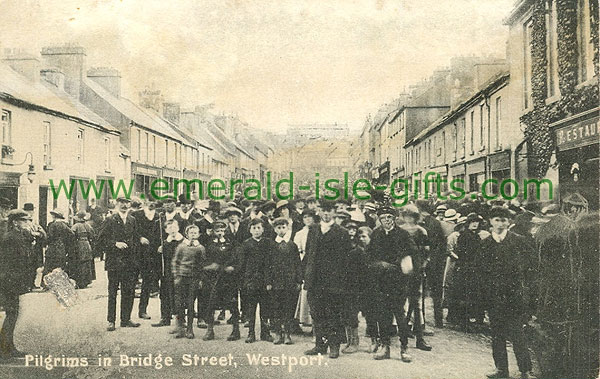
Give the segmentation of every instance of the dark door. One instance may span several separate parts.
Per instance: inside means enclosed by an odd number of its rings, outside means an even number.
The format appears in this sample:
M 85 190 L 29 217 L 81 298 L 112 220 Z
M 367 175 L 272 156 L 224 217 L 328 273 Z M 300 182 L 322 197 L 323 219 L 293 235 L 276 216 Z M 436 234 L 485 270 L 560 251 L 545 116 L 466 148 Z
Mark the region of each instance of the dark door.
M 40 186 L 39 189 L 39 206 L 38 210 L 39 214 L 38 213 L 39 224 L 45 229 L 47 226 L 48 203 L 48 187 Z

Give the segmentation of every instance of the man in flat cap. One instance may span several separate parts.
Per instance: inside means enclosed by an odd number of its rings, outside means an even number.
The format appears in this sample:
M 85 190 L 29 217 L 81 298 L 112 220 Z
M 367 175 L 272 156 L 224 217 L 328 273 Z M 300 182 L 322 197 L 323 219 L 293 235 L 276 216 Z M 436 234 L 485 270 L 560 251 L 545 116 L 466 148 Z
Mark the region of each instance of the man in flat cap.
M 345 331 L 344 327 L 345 313 L 345 299 L 348 292 L 349 282 L 353 280 L 346 269 L 350 262 L 349 253 L 352 248 L 350 237 L 346 230 L 339 225 L 335 224 L 333 217 L 335 213 L 335 203 L 328 201 L 323 201 L 321 205 L 321 220 L 319 224 L 312 225 L 309 229 L 306 245 L 306 255 L 305 288 L 308 292 L 308 300 L 310 307 L 316 341 L 315 347 L 305 352 L 306 355 L 325 354 L 329 346 L 329 357 L 334 359 L 339 357 L 340 343 Z
M 0 299 L 3 299 L 2 304 L 6 314 L 0 333 L 0 358 L 5 359 L 16 357 L 22 357 L 26 355 L 16 349 L 13 338 L 19 310 L 19 296 L 27 292 L 29 283 L 29 274 L 28 259 L 31 254 L 33 237 L 29 231 L 30 216 L 23 210 L 13 210 L 7 213 L 6 230 L 0 238 Z
M 393 332 L 393 318 L 396 318 L 401 346 L 401 361 L 410 362 L 411 358 L 408 352 L 408 326 L 404 306 L 405 300 L 408 295 L 408 286 L 412 272 L 412 257 L 417 251 L 417 246 L 408 232 L 396 226 L 396 209 L 389 206 L 381 206 L 377 212 L 381 225 L 374 230 L 371 237 L 371 242 L 367 248 L 367 255 L 369 259 L 370 274 L 375 278 L 377 282 L 374 295 L 377 299 L 378 308 L 375 312 L 381 340 L 383 347 L 373 358 L 377 360 L 390 359 L 390 345 Z
M 107 331 L 114 331 L 116 318 L 116 301 L 117 291 L 120 287 L 121 300 L 120 305 L 120 327 L 139 327 L 140 323 L 131 322 L 131 313 L 134 301 L 135 285 L 138 273 L 138 257 L 136 253 L 140 240 L 136 219 L 127 212 L 130 205 L 130 199 L 121 196 L 117 200 L 117 211 L 106 219 L 104 227 L 99 238 L 106 254 L 105 268 L 108 275 L 108 294 Z
M 485 303 L 489 314 L 492 339 L 492 352 L 496 371 L 487 377 L 496 379 L 503 378 L 509 378 L 509 372 L 506 341 L 511 340 L 519 369 L 522 378 L 528 378 L 532 365 L 524 329 L 534 311 L 535 297 L 533 292 L 535 252 L 533 246 L 529 244 L 525 238 L 513 232 L 508 229 L 512 215 L 509 209 L 499 206 L 494 206 L 489 213 L 489 220 L 491 227 L 491 236 L 483 240 L 481 250 L 486 252 L 482 258 L 483 275 L 486 279 L 484 283 Z

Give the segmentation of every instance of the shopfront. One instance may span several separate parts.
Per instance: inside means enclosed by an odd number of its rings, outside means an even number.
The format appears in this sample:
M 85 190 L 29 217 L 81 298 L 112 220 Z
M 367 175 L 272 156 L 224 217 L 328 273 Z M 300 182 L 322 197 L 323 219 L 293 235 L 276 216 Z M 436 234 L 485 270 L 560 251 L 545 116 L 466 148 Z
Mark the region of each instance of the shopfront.
M 150 195 L 150 191 L 152 183 L 156 180 L 162 176 L 162 170 L 158 168 L 141 164 L 135 163 L 131 163 L 132 176 L 135 181 L 134 193 L 137 197 L 142 194 L 146 195 Z
M 467 181 L 465 184 L 467 192 L 480 192 L 480 187 L 483 183 L 485 179 L 485 157 L 474 160 L 466 163 L 466 175 L 465 180 Z
M 490 171 L 491 178 L 495 180 L 491 186 L 491 193 L 495 194 L 499 194 L 499 187 L 505 179 L 511 179 L 511 168 L 510 153 L 511 152 L 507 151 L 502 152 L 490 155 L 489 159 Z M 504 187 L 507 193 L 512 194 L 512 192 L 507 192 L 510 190 L 508 185 Z
M 0 172 L 0 198 L 6 199 L 5 201 L 10 204 L 10 208 L 13 209 L 18 207 L 18 197 L 20 173 L 4 172 Z
M 594 117 L 583 120 L 577 120 L 566 125 L 556 125 L 555 132 L 557 155 L 557 160 L 559 164 L 559 195 L 562 200 L 570 194 L 578 193 L 586 199 L 591 210 L 599 210 L 599 173 L 600 169 L 599 162 L 600 158 L 598 124 L 599 119 L 597 110 Z

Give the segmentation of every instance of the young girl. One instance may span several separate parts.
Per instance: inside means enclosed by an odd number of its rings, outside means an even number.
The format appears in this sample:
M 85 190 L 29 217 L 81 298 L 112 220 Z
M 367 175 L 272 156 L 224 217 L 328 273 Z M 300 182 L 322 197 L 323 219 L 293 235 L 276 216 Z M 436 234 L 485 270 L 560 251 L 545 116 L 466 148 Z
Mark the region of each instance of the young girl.
M 172 261 L 172 269 L 174 280 L 177 309 L 177 331 L 176 338 L 181 338 L 185 337 L 189 339 L 194 339 L 193 327 L 194 309 L 194 302 L 196 291 L 201 285 L 200 280 L 200 276 L 205 255 L 205 249 L 198 241 L 200 234 L 199 228 L 195 225 L 190 225 L 184 230 L 187 237 L 177 248 Z M 187 309 L 187 329 L 185 332 L 183 326 L 185 316 L 186 307 Z

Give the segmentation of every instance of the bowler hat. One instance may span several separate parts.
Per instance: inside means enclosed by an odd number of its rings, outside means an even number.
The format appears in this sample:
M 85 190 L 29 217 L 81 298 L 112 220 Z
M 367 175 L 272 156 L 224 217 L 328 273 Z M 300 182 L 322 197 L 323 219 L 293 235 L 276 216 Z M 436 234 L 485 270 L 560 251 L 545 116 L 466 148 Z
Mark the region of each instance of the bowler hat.
M 458 220 L 461 215 L 459 214 L 461 213 L 457 213 L 455 209 L 447 209 L 444 213 L 444 221 L 454 221 Z
M 81 222 L 85 221 L 86 216 L 86 212 L 84 211 L 80 211 L 75 215 L 74 220 L 75 221 Z
M 33 211 L 34 209 L 34 204 L 32 203 L 25 203 L 23 207 L 23 210 L 26 211 Z

